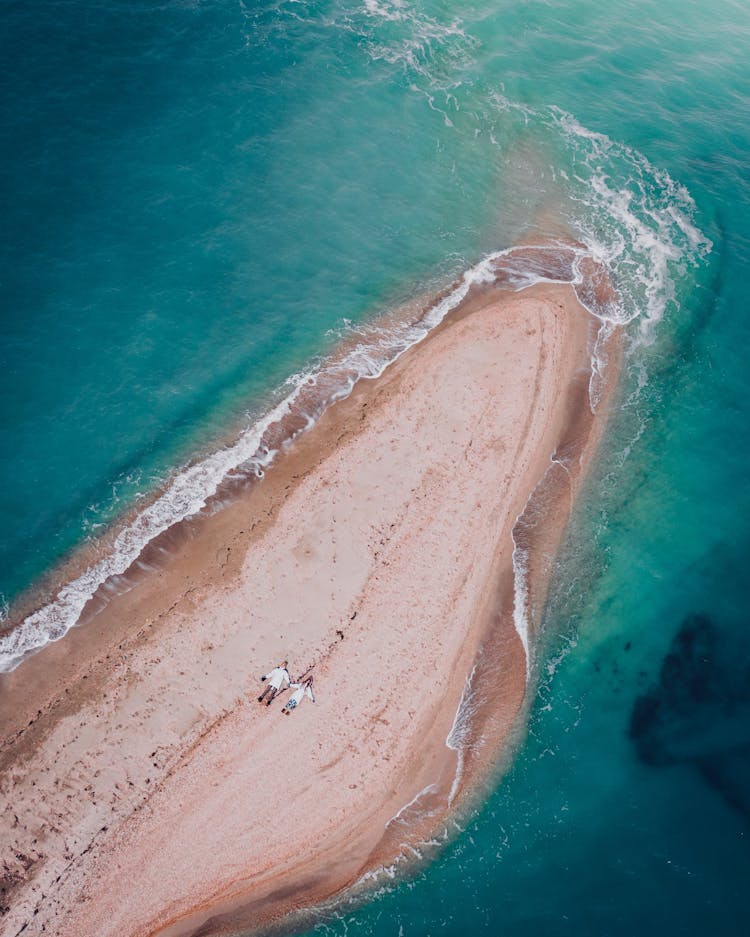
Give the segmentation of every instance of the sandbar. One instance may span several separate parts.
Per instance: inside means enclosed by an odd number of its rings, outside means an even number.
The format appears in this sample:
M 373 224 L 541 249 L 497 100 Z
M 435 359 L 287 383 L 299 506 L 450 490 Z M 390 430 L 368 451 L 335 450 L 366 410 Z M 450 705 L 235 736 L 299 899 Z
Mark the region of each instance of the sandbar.
M 226 934 L 262 927 L 347 891 L 436 832 L 488 774 L 522 720 L 529 663 L 553 556 L 606 418 L 606 399 L 593 414 L 589 402 L 590 358 L 598 324 L 578 302 L 570 284 L 541 284 L 517 293 L 485 287 L 374 381 L 362 381 L 288 448 L 265 477 L 146 558 L 139 581 L 77 628 L 0 679 L 0 837 L 3 863 L 0 933 L 92 937 L 130 937 Z M 257 702 L 260 675 L 285 657 L 294 676 L 313 670 L 316 696 L 289 716 Z M 514 558 L 523 547 L 527 580 L 520 592 Z M 532 524 L 519 524 L 536 499 L 542 498 Z

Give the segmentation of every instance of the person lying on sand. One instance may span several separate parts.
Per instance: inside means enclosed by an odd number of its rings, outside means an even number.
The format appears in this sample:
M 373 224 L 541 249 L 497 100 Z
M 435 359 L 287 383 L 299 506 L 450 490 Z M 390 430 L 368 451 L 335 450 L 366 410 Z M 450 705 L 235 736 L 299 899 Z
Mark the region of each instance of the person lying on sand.
M 311 675 L 304 683 L 291 683 L 290 686 L 294 691 L 282 709 L 282 711 L 286 716 L 301 703 L 306 695 L 314 703 L 315 699 L 312 688 L 313 678 Z
M 273 700 L 280 690 L 287 688 L 291 685 L 291 678 L 287 669 L 288 661 L 285 660 L 267 674 L 261 677 L 262 682 L 268 681 L 268 685 L 263 692 L 258 698 L 258 702 L 263 702 L 265 696 L 270 692 L 266 705 L 270 705 Z

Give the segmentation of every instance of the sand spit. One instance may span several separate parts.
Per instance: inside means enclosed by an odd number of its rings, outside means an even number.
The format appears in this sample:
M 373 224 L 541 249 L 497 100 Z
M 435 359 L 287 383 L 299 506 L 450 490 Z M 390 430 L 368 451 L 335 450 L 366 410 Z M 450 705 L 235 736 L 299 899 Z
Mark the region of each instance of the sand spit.
M 155 544 L 136 588 L 116 597 L 93 619 L 29 659 L 0 681 L 2 883 L 0 933 L 89 937 L 233 933 L 337 894 L 401 852 L 403 844 L 430 834 L 492 760 L 523 708 L 527 665 L 523 638 L 532 646 L 535 611 L 543 601 L 547 569 L 607 410 L 592 418 L 587 390 L 597 323 L 577 302 L 572 286 L 546 284 L 513 294 L 490 288 L 475 292 L 424 341 L 407 352 L 376 381 L 359 384 L 229 508 L 182 528 L 178 537 Z M 286 656 L 294 676 L 314 667 L 317 700 L 287 717 L 256 702 L 260 674 Z M 519 608 L 518 559 L 525 561 L 525 591 Z

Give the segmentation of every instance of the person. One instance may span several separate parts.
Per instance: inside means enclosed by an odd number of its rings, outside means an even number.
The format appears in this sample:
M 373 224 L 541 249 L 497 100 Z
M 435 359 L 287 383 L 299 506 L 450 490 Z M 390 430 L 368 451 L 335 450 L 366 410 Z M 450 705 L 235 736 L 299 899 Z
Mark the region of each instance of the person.
M 268 681 L 268 685 L 263 692 L 258 698 L 258 702 L 263 702 L 266 695 L 270 693 L 265 705 L 270 705 L 273 700 L 280 690 L 283 690 L 291 685 L 291 678 L 287 669 L 288 661 L 284 660 L 267 674 L 261 677 L 262 682 Z
M 312 688 L 313 678 L 311 675 L 304 683 L 291 683 L 290 686 L 294 691 L 282 709 L 282 713 L 287 715 L 301 703 L 306 695 L 312 702 L 316 702 Z

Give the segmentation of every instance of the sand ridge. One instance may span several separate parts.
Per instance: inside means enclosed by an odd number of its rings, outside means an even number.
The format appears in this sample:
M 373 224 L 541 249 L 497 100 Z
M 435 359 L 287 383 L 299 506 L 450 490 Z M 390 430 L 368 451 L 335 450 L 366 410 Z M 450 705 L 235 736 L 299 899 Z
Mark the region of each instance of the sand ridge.
M 47 670 L 48 706 L 28 731 L 8 723 L 0 791 L 6 806 L 0 819 L 8 888 L 1 934 L 46 933 L 94 937 L 161 934 L 217 933 L 273 918 L 353 884 L 370 867 L 389 858 L 404 837 L 425 833 L 446 814 L 460 755 L 445 745 L 468 674 L 491 625 L 500 687 L 492 706 L 493 752 L 511 729 L 524 701 L 526 660 L 507 605 L 513 526 L 565 433 L 567 389 L 587 373 L 592 323 L 566 286 L 545 286 L 514 296 L 490 292 L 452 317 L 375 381 L 329 412 L 248 497 L 205 524 L 151 582 L 107 606 L 112 631 L 85 625 L 75 635 L 79 651 L 89 630 L 89 656 L 51 647 L 17 669 L 3 691 L 6 714 L 16 693 L 22 711 L 22 674 Z M 286 656 L 294 677 L 314 666 L 317 703 L 306 702 L 288 718 L 256 702 L 260 674 Z M 422 814 L 407 831 L 388 823 L 424 790 Z

